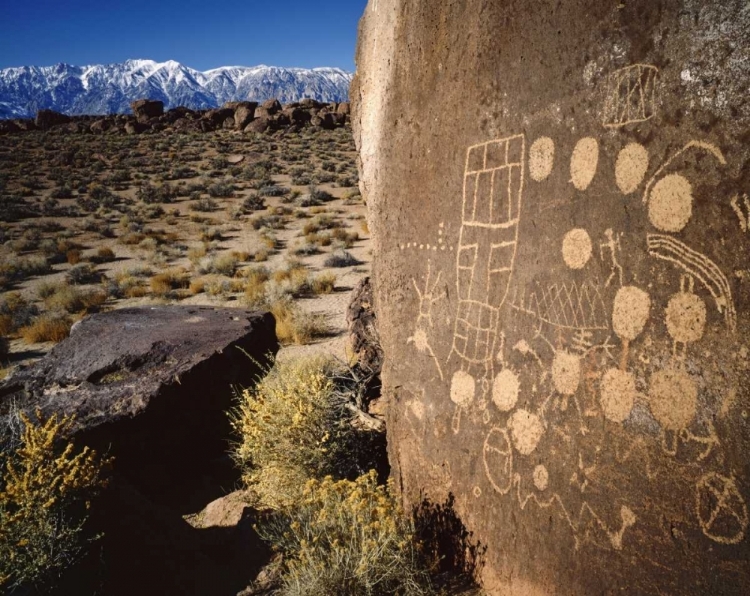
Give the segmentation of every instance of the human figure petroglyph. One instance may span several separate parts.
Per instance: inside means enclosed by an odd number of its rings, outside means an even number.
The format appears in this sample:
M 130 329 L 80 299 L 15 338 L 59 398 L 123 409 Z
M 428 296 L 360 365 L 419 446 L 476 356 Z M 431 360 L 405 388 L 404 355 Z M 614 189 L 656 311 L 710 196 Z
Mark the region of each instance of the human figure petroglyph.
M 622 233 L 615 233 L 611 228 L 605 229 L 606 242 L 600 243 L 600 259 L 605 262 L 605 253 L 608 252 L 611 263 L 611 272 L 604 285 L 605 288 L 609 286 L 616 277 L 619 281 L 619 286 L 623 287 L 623 268 L 619 262 L 618 255 L 622 250 L 621 241 Z

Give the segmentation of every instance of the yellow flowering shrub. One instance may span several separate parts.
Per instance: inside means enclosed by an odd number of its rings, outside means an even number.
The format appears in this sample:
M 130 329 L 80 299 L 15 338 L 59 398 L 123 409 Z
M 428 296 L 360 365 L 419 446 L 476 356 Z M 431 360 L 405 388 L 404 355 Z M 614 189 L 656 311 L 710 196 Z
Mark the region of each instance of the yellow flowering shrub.
M 348 457 L 347 449 L 355 432 L 339 398 L 335 397 L 330 362 L 318 358 L 277 363 L 255 387 L 243 391 L 232 419 L 239 441 L 235 449 L 235 458 L 241 468 L 246 486 L 254 491 L 260 507 L 274 509 L 286 508 L 296 502 L 306 481 L 310 478 L 321 477 L 327 474 L 346 475 L 348 470 L 341 471 L 340 466 Z
M 278 593 L 283 596 L 380 595 L 398 594 L 411 596 L 433 594 L 428 573 L 424 568 L 415 542 L 413 522 L 403 512 L 390 486 L 378 486 L 376 473 L 372 471 L 354 481 L 344 480 L 336 481 L 329 477 L 319 480 L 309 480 L 304 486 L 301 497 L 293 509 L 276 514 L 260 526 L 259 533 L 284 554 L 283 585 Z
M 77 453 L 72 443 L 62 444 L 60 440 L 73 423 L 73 418 L 53 416 L 40 424 L 35 424 L 21 412 L 20 417 L 23 427 L 18 446 L 8 453 L 0 453 L 0 586 L 42 585 L 75 560 L 82 549 L 82 532 L 90 500 L 103 484 L 102 473 L 104 462 L 89 448 L 84 448 Z

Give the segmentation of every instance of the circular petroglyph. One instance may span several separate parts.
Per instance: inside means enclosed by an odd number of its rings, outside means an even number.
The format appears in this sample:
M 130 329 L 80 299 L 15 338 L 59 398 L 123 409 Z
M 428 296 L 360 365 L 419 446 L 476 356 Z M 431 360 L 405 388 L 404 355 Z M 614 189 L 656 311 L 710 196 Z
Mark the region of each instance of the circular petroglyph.
M 642 332 L 649 318 L 651 302 L 648 293 L 634 286 L 624 286 L 618 290 L 614 300 L 612 322 L 615 333 L 622 339 L 632 341 Z
M 692 214 L 692 188 L 690 182 L 683 176 L 679 174 L 670 174 L 658 181 L 651 190 L 648 208 L 649 219 L 654 227 L 665 232 L 679 232 L 687 225 Z
M 500 411 L 506 412 L 511 410 L 516 404 L 519 396 L 520 388 L 520 382 L 517 375 L 511 369 L 505 369 L 498 374 L 493 383 L 492 392 L 492 401 Z
M 512 484 L 512 471 L 513 459 L 512 449 L 507 431 L 504 429 L 495 427 L 490 430 L 485 440 L 483 450 L 483 461 L 486 475 L 494 490 L 502 494 L 506 494 L 510 491 Z
M 592 243 L 589 235 L 587 231 L 579 227 L 568 232 L 564 237 L 562 245 L 562 250 L 563 258 L 567 266 L 575 270 L 583 269 L 592 256 Z
M 543 465 L 537 465 L 533 472 L 533 480 L 534 484 L 538 490 L 543 491 L 548 487 L 549 476 L 547 468 Z
M 623 194 L 629 194 L 635 191 L 642 182 L 648 169 L 649 157 L 647 150 L 640 143 L 630 143 L 619 152 L 615 167 L 615 173 L 616 183 L 618 187 Z
M 581 366 L 580 359 L 577 355 L 564 351 L 557 351 L 553 360 L 551 373 L 554 386 L 557 391 L 564 395 L 574 395 L 578 389 L 580 383 L 581 371 Z
M 632 373 L 615 368 L 607 370 L 602 379 L 600 389 L 600 402 L 605 418 L 617 423 L 621 423 L 629 417 L 635 402 L 636 394 L 635 378 Z
M 591 137 L 587 137 L 579 140 L 575 147 L 572 155 L 570 164 L 571 180 L 576 189 L 581 191 L 586 190 L 591 183 L 598 167 L 599 149 L 597 140 Z
M 738 544 L 743 540 L 750 521 L 747 506 L 733 479 L 713 472 L 703 477 L 696 485 L 696 506 L 698 519 L 703 532 L 707 537 L 721 544 Z
M 696 414 L 698 389 L 692 378 L 683 370 L 675 368 L 669 368 L 655 372 L 651 377 L 649 392 L 649 405 L 652 413 L 656 419 L 666 430 L 679 430 L 686 427 L 692 420 Z
M 529 169 L 531 178 L 536 181 L 543 181 L 550 175 L 554 164 L 555 145 L 551 138 L 547 137 L 540 137 L 531 145 L 529 156 Z
M 482 491 L 480 487 L 479 486 L 475 486 L 473 489 L 473 494 L 475 497 L 476 498 L 480 498 L 482 494 Z
M 512 440 L 514 446 L 522 455 L 529 455 L 535 450 L 544 433 L 544 427 L 539 417 L 535 414 L 523 409 L 520 409 L 513 413 L 508 422 Z
M 457 405 L 462 407 L 466 407 L 473 402 L 475 394 L 476 386 L 474 378 L 469 374 L 464 371 L 458 371 L 452 376 L 450 395 L 452 401 Z
M 669 334 L 675 341 L 685 343 L 695 342 L 701 339 L 704 333 L 707 313 L 706 305 L 702 299 L 690 292 L 679 292 L 670 299 L 666 309 L 666 323 Z

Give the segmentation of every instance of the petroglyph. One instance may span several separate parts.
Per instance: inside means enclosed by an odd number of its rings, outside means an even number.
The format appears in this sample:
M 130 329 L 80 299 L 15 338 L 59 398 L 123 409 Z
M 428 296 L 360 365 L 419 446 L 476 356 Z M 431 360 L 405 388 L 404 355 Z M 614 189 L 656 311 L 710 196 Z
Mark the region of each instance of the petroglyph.
M 684 243 L 670 236 L 659 234 L 647 234 L 647 243 L 649 254 L 654 257 L 674 264 L 702 283 L 714 298 L 718 311 L 724 315 L 726 325 L 732 333 L 736 331 L 736 313 L 730 285 L 726 277 L 718 266 L 711 260 L 703 254 L 692 249 Z
M 529 455 L 535 450 L 545 431 L 543 423 L 539 416 L 524 409 L 519 409 L 512 414 L 508 422 L 508 427 L 510 431 L 513 445 L 522 455 Z
M 607 371 L 602 378 L 600 392 L 600 403 L 604 417 L 613 422 L 622 423 L 630 416 L 637 396 L 635 377 L 631 372 L 613 368 Z
M 647 121 L 655 115 L 657 103 L 657 80 L 659 71 L 655 66 L 644 64 L 634 64 L 611 73 L 608 77 L 605 102 L 603 113 L 603 125 L 607 127 L 618 128 L 629 124 Z
M 649 155 L 647 150 L 639 143 L 630 143 L 619 152 L 615 167 L 615 173 L 616 183 L 621 192 L 626 195 L 634 192 L 643 181 L 647 172 L 649 161 Z
M 669 174 L 658 181 L 652 188 L 648 208 L 649 219 L 653 226 L 664 232 L 679 232 L 687 225 L 692 215 L 692 206 L 693 200 L 691 183 L 681 174 Z
M 667 430 L 679 430 L 687 426 L 696 417 L 698 390 L 696 383 L 686 371 L 681 368 L 671 366 L 651 374 L 648 394 L 649 406 L 654 418 Z
M 657 170 L 646 185 L 643 197 L 643 203 L 648 205 L 648 211 L 649 219 L 654 227 L 664 232 L 678 232 L 685 228 L 691 217 L 693 200 L 692 187 L 689 181 L 681 174 L 669 174 L 660 179 L 661 174 L 678 158 L 689 151 L 696 150 L 707 152 L 712 155 L 722 165 L 726 165 L 726 160 L 720 149 L 713 145 L 702 141 L 692 140 L 666 160 Z
M 495 491 L 501 494 L 508 494 L 512 487 L 513 473 L 513 452 L 508 434 L 506 429 L 495 427 L 490 430 L 485 440 L 483 448 L 483 462 L 486 476 Z
M 730 199 L 730 205 L 738 218 L 741 231 L 747 234 L 750 230 L 750 199 L 746 193 L 741 196 L 737 194 Z
M 503 369 L 496 377 L 493 383 L 492 396 L 492 400 L 495 405 L 500 411 L 507 412 L 513 409 L 517 403 L 520 391 L 520 382 L 517 375 L 511 369 Z
M 413 335 L 407 339 L 407 344 L 413 344 L 420 353 L 426 353 L 430 355 L 439 373 L 441 380 L 444 380 L 444 375 L 439 361 L 433 349 L 430 344 L 426 330 L 422 325 L 432 328 L 433 324 L 432 311 L 434 303 L 438 301 L 441 297 L 437 295 L 437 289 L 440 282 L 441 271 L 431 285 L 431 264 L 428 259 L 428 265 L 424 288 L 423 290 L 417 285 L 416 280 L 412 279 L 413 286 L 418 296 L 419 302 L 419 312 L 416 323 L 416 329 Z
M 619 289 L 615 297 L 612 318 L 612 325 L 615 332 L 622 340 L 633 341 L 640 335 L 649 319 L 651 301 L 648 293 L 635 286 L 626 286 Z
M 530 177 L 535 181 L 539 182 L 548 178 L 552 171 L 554 163 L 555 147 L 554 142 L 548 137 L 542 137 L 534 141 L 529 152 L 529 169 Z
M 605 259 L 605 252 L 609 252 L 611 263 L 611 272 L 604 285 L 606 289 L 617 276 L 621 288 L 623 284 L 623 267 L 619 264 L 618 255 L 622 250 L 621 243 L 622 233 L 616 233 L 610 228 L 604 231 L 608 242 L 600 243 L 600 257 L 603 262 Z
M 542 290 L 531 292 L 527 299 L 524 290 L 519 297 L 517 292 L 510 304 L 514 309 L 533 316 L 543 322 L 559 328 L 577 330 L 609 330 L 609 322 L 605 305 L 601 295 L 599 283 L 593 282 L 586 282 L 580 283 L 572 282 L 552 285 Z
M 535 467 L 532 478 L 533 478 L 533 482 L 536 488 L 541 491 L 545 491 L 548 487 L 549 481 L 549 474 L 547 468 L 543 465 L 540 464 Z
M 451 382 L 450 397 L 452 401 L 456 406 L 456 410 L 452 422 L 452 431 L 457 434 L 460 430 L 461 415 L 463 410 L 469 407 L 475 401 L 476 387 L 476 381 L 471 375 L 464 371 L 458 370 L 453 376 Z
M 592 245 L 590 237 L 586 230 L 580 228 L 576 228 L 568 232 L 563 239 L 562 248 L 562 252 L 563 258 L 567 266 L 572 269 L 577 270 L 584 268 L 590 259 L 592 254 Z
M 553 360 L 551 373 L 554 386 L 557 391 L 563 395 L 570 396 L 574 395 L 577 391 L 579 387 L 581 378 L 581 360 L 579 356 L 562 350 L 556 352 Z
M 457 286 L 459 301 L 451 354 L 457 354 L 465 367 L 479 368 L 481 374 L 492 376 L 495 344 L 500 310 L 506 299 L 515 260 L 524 177 L 525 138 L 522 134 L 470 147 L 467 152 L 465 168 L 461 231 L 457 259 Z
M 738 489 L 734 479 L 713 472 L 702 477 L 696 486 L 696 512 L 703 533 L 712 540 L 721 544 L 738 544 L 744 539 L 748 526 L 748 508 Z
M 703 336 L 705 328 L 707 315 L 705 303 L 693 293 L 692 278 L 689 278 L 689 283 L 683 278 L 681 291 L 670 298 L 666 310 L 666 323 L 668 332 L 676 343 L 691 343 L 699 341 Z
M 579 140 L 575 147 L 571 158 L 570 167 L 571 181 L 576 189 L 580 191 L 586 190 L 591 183 L 597 171 L 599 155 L 599 148 L 598 141 L 590 136 Z

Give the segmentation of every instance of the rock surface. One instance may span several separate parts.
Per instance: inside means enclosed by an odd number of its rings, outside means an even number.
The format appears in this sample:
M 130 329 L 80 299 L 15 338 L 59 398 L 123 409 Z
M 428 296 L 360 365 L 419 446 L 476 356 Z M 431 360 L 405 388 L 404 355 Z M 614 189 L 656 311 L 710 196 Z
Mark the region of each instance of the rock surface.
M 629 594 L 750 594 L 750 423 L 750 246 L 749 47 L 750 14 L 742 0 L 606 3 L 587 1 L 520 3 L 501 0 L 371 1 L 360 26 L 356 79 L 352 86 L 353 124 L 361 161 L 361 183 L 374 244 L 374 294 L 384 355 L 383 390 L 387 399 L 390 460 L 408 505 L 426 496 L 440 503 L 452 492 L 461 521 L 486 550 L 481 578 L 488 593 L 532 595 Z
M 226 413 L 232 404 L 232 385 L 252 385 L 260 371 L 251 358 L 262 365 L 278 348 L 272 316 L 242 310 L 201 307 L 166 306 L 122 309 L 89 317 L 74 326 L 70 337 L 58 345 L 39 362 L 18 371 L 0 385 L 0 415 L 12 402 L 24 409 L 40 408 L 44 414 L 57 413 L 76 416 L 73 436 L 82 443 L 115 457 L 115 470 L 149 498 L 175 506 L 175 498 L 184 501 L 188 510 L 204 487 L 200 476 L 203 470 L 222 468 L 231 471 L 231 462 L 221 463 L 230 434 Z M 196 483 L 190 494 L 176 495 L 190 480 Z

